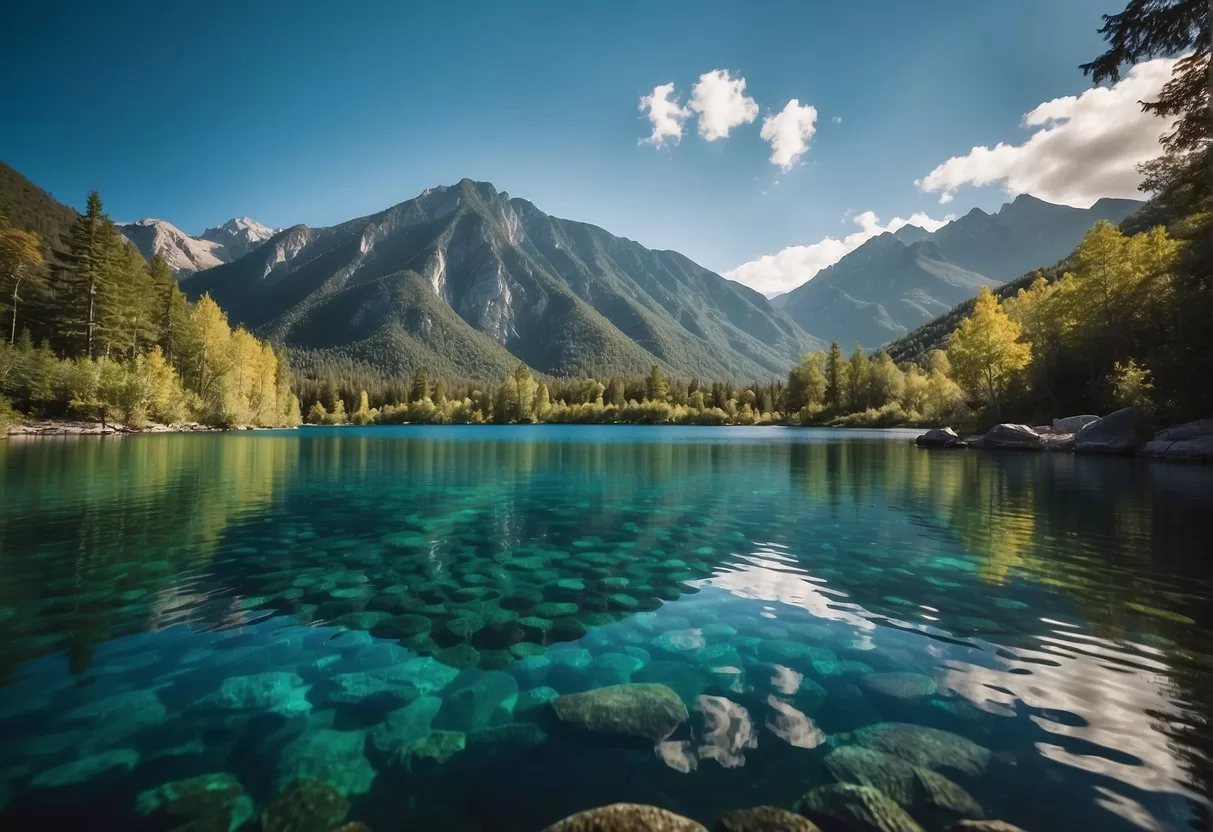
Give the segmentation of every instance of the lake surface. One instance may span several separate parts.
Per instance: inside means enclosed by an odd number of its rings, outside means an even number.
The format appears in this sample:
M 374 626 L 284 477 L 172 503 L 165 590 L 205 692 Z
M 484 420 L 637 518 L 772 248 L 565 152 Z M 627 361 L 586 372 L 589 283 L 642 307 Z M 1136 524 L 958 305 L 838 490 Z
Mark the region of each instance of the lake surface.
M 572 812 L 618 800 L 658 804 L 709 825 L 724 811 L 768 803 L 790 809 L 805 792 L 839 780 L 878 787 L 930 830 L 976 812 L 1033 830 L 1209 829 L 1213 767 L 1213 471 L 1164 463 L 1037 454 L 919 451 L 908 433 L 738 428 L 540 426 L 339 429 L 0 442 L 0 830 L 237 828 L 299 779 L 324 781 L 349 801 L 349 817 L 375 829 L 537 830 Z M 610 714 L 608 729 L 554 708 L 552 698 L 619 684 L 666 685 L 688 715 L 672 732 L 652 723 L 672 708 L 649 687 L 629 689 L 631 711 Z M 339 820 L 330 791 L 312 786 L 275 803 L 276 814 L 303 809 Z

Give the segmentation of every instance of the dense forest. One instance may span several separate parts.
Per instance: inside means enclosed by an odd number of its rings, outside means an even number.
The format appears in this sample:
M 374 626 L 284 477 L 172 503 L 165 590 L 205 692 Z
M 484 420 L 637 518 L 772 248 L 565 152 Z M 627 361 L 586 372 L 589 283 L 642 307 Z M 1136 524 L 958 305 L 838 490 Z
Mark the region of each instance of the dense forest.
M 51 222 L 33 222 L 45 213 L 22 218 L 23 227 L 0 217 L 0 275 L 2 279 L 4 336 L 0 344 L 0 423 L 14 420 L 13 409 L 39 417 L 72 417 L 138 426 L 150 420 L 165 423 L 196 421 L 215 426 L 298 424 L 299 406 L 289 387 L 289 377 L 273 348 L 239 327 L 233 331 L 221 309 L 208 296 L 189 304 L 165 263 L 157 257 L 149 265 L 135 247 L 125 240 L 105 213 L 99 194 L 91 193 L 85 210 L 62 232 L 62 218 L 51 215 Z

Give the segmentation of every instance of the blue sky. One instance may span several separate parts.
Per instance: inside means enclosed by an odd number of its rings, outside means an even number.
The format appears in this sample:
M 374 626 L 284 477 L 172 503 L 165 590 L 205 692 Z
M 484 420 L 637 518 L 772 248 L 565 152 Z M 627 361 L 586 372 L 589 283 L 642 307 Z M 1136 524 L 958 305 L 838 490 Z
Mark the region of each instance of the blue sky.
M 1116 0 L 935 0 L 931 2 L 631 3 L 214 2 L 205 6 L 168 3 L 70 3 L 47 1 L 8 10 L 0 38 L 1 157 L 61 200 L 80 207 L 89 188 L 98 188 L 116 220 L 160 216 L 192 234 L 239 214 L 276 226 L 330 224 L 386 208 L 428 187 L 468 177 L 486 180 L 557 215 L 589 221 L 655 248 L 673 248 L 720 272 L 775 251 L 857 231 L 854 215 L 872 211 L 882 222 L 923 212 L 934 218 L 1006 202 L 1005 179 L 974 188 L 975 174 L 955 171 L 948 184 L 929 194 L 914 184 L 942 163 L 977 146 L 1025 142 L 1024 114 L 1055 98 L 1078 95 L 1090 86 L 1076 66 L 1100 52 L 1099 15 L 1120 8 Z M 704 141 L 690 117 L 680 142 L 659 147 L 640 142 L 651 130 L 638 102 L 658 85 L 672 82 L 684 107 L 700 75 L 721 68 L 744 80 L 758 116 L 717 141 Z M 793 98 L 816 109 L 815 129 L 805 153 L 786 171 L 768 161 L 773 150 L 761 137 L 762 122 Z

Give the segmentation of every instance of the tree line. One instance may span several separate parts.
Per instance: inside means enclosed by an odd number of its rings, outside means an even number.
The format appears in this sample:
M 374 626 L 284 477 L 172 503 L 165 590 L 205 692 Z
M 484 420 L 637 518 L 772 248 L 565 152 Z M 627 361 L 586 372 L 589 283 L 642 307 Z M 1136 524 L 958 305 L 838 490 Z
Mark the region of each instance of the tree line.
M 191 304 L 180 290 L 167 264 L 157 256 L 148 264 L 137 249 L 124 238 L 104 211 L 101 197 L 94 191 L 64 240 L 45 239 L 0 219 L 0 287 L 5 336 L 0 344 L 0 421 L 12 421 L 14 410 L 37 417 L 72 417 L 138 426 L 149 421 L 168 423 L 194 421 L 217 426 L 298 424 L 299 406 L 289 387 L 289 374 L 274 349 L 239 326 L 233 330 L 221 308 L 207 296 Z

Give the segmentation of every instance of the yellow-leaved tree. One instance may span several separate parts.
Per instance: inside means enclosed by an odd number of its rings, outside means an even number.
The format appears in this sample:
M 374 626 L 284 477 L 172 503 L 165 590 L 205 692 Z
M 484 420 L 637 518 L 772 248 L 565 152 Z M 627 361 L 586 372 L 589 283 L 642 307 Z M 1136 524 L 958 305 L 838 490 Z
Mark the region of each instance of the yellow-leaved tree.
M 971 394 L 993 406 L 996 415 L 1000 418 L 1002 398 L 1011 379 L 1028 365 L 1031 358 L 1031 347 L 1020 340 L 1022 329 L 1019 323 L 1010 319 L 988 287 L 983 287 L 977 298 L 972 314 L 963 320 L 950 337 L 947 354 L 954 378 Z

